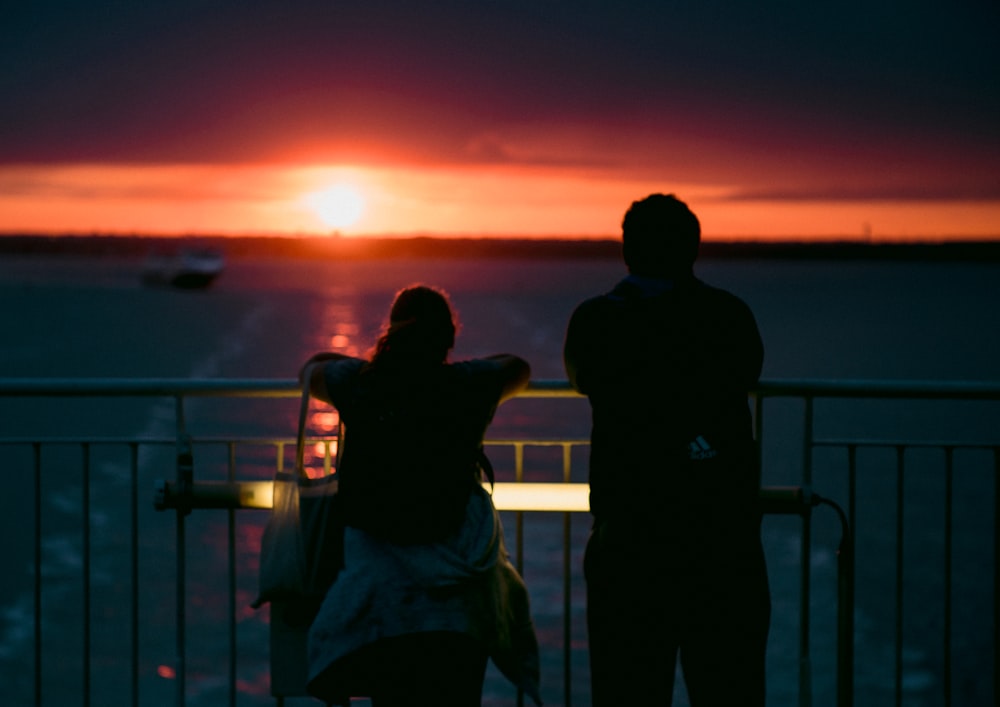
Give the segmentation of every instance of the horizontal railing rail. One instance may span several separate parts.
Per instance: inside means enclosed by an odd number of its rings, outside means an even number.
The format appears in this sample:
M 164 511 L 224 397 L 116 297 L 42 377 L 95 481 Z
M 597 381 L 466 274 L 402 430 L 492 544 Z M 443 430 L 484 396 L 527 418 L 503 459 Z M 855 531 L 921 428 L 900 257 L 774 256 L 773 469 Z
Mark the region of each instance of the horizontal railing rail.
M 0 396 L 40 396 L 55 397 L 120 395 L 145 397 L 154 396 L 174 396 L 297 397 L 301 391 L 295 379 L 200 379 L 166 378 L 139 379 L 125 378 L 56 378 L 0 378 Z M 1000 383 L 993 381 L 862 380 L 788 379 L 767 379 L 759 382 L 751 393 L 763 397 L 927 399 L 1000 400 Z M 517 396 L 549 398 L 582 397 L 564 380 L 542 379 L 533 381 Z

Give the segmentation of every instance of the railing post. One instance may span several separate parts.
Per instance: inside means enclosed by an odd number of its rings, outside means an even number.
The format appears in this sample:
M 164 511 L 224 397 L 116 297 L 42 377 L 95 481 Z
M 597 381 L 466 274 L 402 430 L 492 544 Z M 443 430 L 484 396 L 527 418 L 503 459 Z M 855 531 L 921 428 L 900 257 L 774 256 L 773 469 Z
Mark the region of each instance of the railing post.
M 227 509 L 227 567 L 229 604 L 228 608 L 229 638 L 229 703 L 230 707 L 236 707 L 237 699 L 236 693 L 238 648 L 237 635 L 237 607 L 236 603 L 237 591 L 236 533 L 234 509 Z M 229 442 L 227 446 L 227 481 L 235 482 L 236 460 L 235 442 Z
M 854 670 L 855 552 L 853 535 L 856 521 L 855 508 L 857 462 L 856 447 L 852 445 L 848 449 L 848 461 L 849 505 L 847 515 L 841 508 L 836 507 L 841 519 L 843 536 L 838 554 L 838 669 L 838 686 L 837 691 L 838 707 L 852 707 L 854 699 Z
M 896 707 L 902 706 L 904 605 L 903 607 L 904 557 L 904 493 L 905 445 L 897 445 L 896 450 L 896 478 L 895 579 L 895 618 L 894 681 L 895 703 Z
M 81 469 L 82 503 L 82 566 L 83 582 L 82 659 L 83 676 L 82 681 L 82 697 L 84 706 L 88 707 L 91 703 L 91 594 L 91 533 L 90 529 L 91 513 L 90 482 L 90 444 L 85 442 L 81 446 L 82 465 Z
M 755 392 L 751 395 L 753 402 L 753 416 L 754 440 L 757 457 L 757 472 L 756 487 L 761 488 L 763 481 L 763 448 L 762 444 L 764 425 L 764 395 L 759 392 Z
M 515 521 L 515 565 L 518 573 L 523 575 L 524 570 L 523 565 L 524 544 L 523 539 L 523 513 L 516 510 Z M 522 482 L 524 474 L 524 446 L 520 443 L 514 444 L 515 462 L 515 482 Z
M 994 577 L 994 609 L 993 613 L 994 631 L 993 649 L 994 653 L 994 703 L 1000 703 L 1000 447 L 993 447 L 994 469 Z
M 176 699 L 178 707 L 184 707 L 186 703 L 186 535 L 185 518 L 191 511 L 190 501 L 193 485 L 193 461 L 192 440 L 185 430 L 184 419 L 183 395 L 176 395 L 177 436 L 176 460 L 177 472 L 177 481 L 181 496 L 181 502 L 177 505 L 176 520 L 177 576 L 176 593 L 177 628 L 176 633 Z
M 41 485 L 42 472 L 41 467 L 41 445 L 38 441 L 32 444 L 34 481 L 34 578 L 33 592 L 34 612 L 34 692 L 36 705 L 42 705 L 42 688 L 43 684 L 42 661 L 42 558 Z
M 841 523 L 842 531 L 841 539 L 837 552 L 838 611 L 837 618 L 837 690 L 836 694 L 838 707 L 851 707 L 853 703 L 854 622 L 853 618 L 854 606 L 854 550 L 853 531 L 846 514 L 841 506 L 829 499 L 814 496 L 812 500 L 813 505 L 826 504 L 835 510 Z
M 140 637 L 139 624 L 140 620 L 139 607 L 139 493 L 138 485 L 139 477 L 139 446 L 137 442 L 130 442 L 129 448 L 131 527 L 130 552 L 130 558 L 131 642 L 131 704 L 139 706 L 139 649 Z
M 800 556 L 801 569 L 800 641 L 799 707 L 811 707 L 812 688 L 811 677 L 810 627 L 811 567 L 811 514 L 806 513 L 803 517 L 802 544 Z M 810 489 L 812 485 L 813 408 L 813 396 L 805 396 L 803 440 L 803 486 Z
M 945 458 L 944 558 L 943 635 L 942 639 L 943 661 L 943 707 L 949 707 L 952 703 L 952 658 L 951 651 L 952 617 L 953 507 L 954 485 L 953 448 L 948 446 L 944 448 Z
M 572 643 L 571 638 L 571 600 L 572 584 L 570 575 L 571 571 L 571 512 L 563 512 L 563 611 L 564 633 L 563 649 L 564 669 L 564 707 L 571 707 L 572 703 L 571 674 Z M 563 443 L 562 448 L 563 482 L 568 484 L 571 480 L 571 460 L 572 445 Z
M 838 600 L 840 604 L 838 615 L 838 627 L 839 631 L 838 644 L 838 684 L 837 695 L 838 707 L 852 707 L 854 700 L 854 683 L 853 679 L 854 661 L 854 622 L 853 618 L 854 608 L 854 559 L 853 536 L 849 533 L 838 556 Z
M 515 565 L 518 572 L 523 578 L 524 570 L 524 514 L 520 511 L 515 511 L 516 527 L 515 539 L 516 551 Z M 514 446 L 515 458 L 515 480 L 522 483 L 524 475 L 524 445 L 519 443 Z M 516 696 L 516 703 L 517 707 L 523 707 L 524 703 L 524 692 L 518 688 Z

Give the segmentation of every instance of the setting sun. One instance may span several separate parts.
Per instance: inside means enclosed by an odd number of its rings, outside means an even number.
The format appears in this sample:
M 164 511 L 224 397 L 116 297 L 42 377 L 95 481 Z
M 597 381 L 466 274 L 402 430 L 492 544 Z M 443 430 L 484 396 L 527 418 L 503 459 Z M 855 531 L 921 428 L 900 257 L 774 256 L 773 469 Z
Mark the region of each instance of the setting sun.
M 305 195 L 304 200 L 307 205 L 326 226 L 333 228 L 347 227 L 356 223 L 363 213 L 365 202 L 360 192 L 352 186 L 344 184 L 339 184 Z

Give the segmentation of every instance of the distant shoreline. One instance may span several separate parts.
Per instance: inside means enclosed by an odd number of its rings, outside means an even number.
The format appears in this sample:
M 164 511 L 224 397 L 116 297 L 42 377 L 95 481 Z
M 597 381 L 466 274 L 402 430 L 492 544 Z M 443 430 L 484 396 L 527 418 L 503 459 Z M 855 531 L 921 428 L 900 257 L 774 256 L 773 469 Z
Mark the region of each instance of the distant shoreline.
M 600 259 L 620 257 L 620 241 L 612 239 L 504 238 L 489 237 L 477 238 L 416 236 L 412 237 L 363 237 L 199 236 L 138 236 L 84 235 L 80 236 L 0 235 L 0 255 L 146 256 L 154 252 L 168 252 L 187 247 L 219 249 L 229 258 L 262 257 L 365 259 L 382 258 L 481 258 Z M 961 240 L 941 242 L 782 241 L 704 241 L 701 247 L 701 257 L 705 259 L 886 260 L 1000 261 L 1000 242 L 999 238 L 991 241 Z

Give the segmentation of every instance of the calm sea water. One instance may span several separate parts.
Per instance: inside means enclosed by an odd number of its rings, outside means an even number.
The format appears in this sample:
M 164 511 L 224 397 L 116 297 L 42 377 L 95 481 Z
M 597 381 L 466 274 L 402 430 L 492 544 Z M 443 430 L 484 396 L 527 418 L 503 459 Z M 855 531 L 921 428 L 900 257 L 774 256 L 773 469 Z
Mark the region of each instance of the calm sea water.
M 10 257 L 0 263 L 0 377 L 292 378 L 310 352 L 333 348 L 362 355 L 373 342 L 396 290 L 419 281 L 448 290 L 462 322 L 456 358 L 510 350 L 531 361 L 534 379 L 562 379 L 561 346 L 566 321 L 579 300 L 608 289 L 624 274 L 618 261 L 442 260 L 331 262 L 235 259 L 210 292 L 183 292 L 140 287 L 138 260 L 46 257 Z M 1000 267 L 996 263 L 741 261 L 702 262 L 698 275 L 743 297 L 755 311 L 767 350 L 764 378 L 1000 380 Z M 953 659 L 957 705 L 991 704 L 994 486 L 990 463 L 971 453 L 956 459 Z M 933 705 L 941 703 L 942 524 L 940 460 L 931 451 L 908 459 L 905 492 L 905 628 L 903 635 L 905 704 Z M 878 449 L 860 458 L 857 613 L 857 705 L 880 705 L 892 700 L 894 643 L 895 457 Z M 80 685 L 80 485 L 68 452 L 47 457 L 42 518 L 46 664 L 46 695 L 55 702 L 77 704 Z M 128 577 L 123 577 L 128 471 L 124 460 L 111 454 L 94 465 L 91 482 L 94 704 L 125 704 L 114 649 L 123 639 Z M 6 495 L 0 498 L 0 529 L 12 548 L 0 587 L 0 693 L 3 704 L 28 704 L 32 682 L 30 465 L 25 449 L 4 448 Z M 188 542 L 206 552 L 192 552 L 189 589 L 191 620 L 203 630 L 193 639 L 189 667 L 190 705 L 218 704 L 224 697 L 224 581 L 219 570 L 225 514 L 205 511 L 191 516 Z M 996 442 L 1000 413 L 996 406 L 877 405 L 842 402 L 817 405 L 819 434 Z M 141 572 L 158 586 L 143 596 L 142 705 L 173 704 L 168 667 L 172 660 L 173 517 L 143 506 L 139 528 L 149 544 L 142 548 Z M 0 399 L 2 434 L 126 434 L 170 437 L 174 422 L 170 401 L 95 408 L 85 401 Z M 764 526 L 775 606 L 768 660 L 770 705 L 797 705 L 800 519 L 768 518 Z M 544 649 L 546 704 L 562 704 L 562 519 L 541 515 L 527 518 L 525 572 Z M 812 562 L 812 671 L 816 705 L 833 704 L 837 523 L 832 514 L 816 511 Z M 515 401 L 501 408 L 491 435 L 587 435 L 588 415 L 583 402 Z M 801 405 L 777 402 L 767 410 L 764 484 L 789 484 L 801 481 Z M 188 422 L 194 432 L 291 430 L 294 401 L 264 408 L 192 406 Z M 241 705 L 267 704 L 267 629 L 259 613 L 240 609 Z M 572 703 L 587 706 L 583 581 L 578 571 L 589 520 L 573 519 Z M 821 452 L 815 456 L 814 482 L 818 492 L 846 502 L 842 457 Z M 264 515 L 245 511 L 237 523 L 241 565 L 251 566 Z M 153 480 L 170 476 L 168 455 L 140 458 L 140 493 L 152 495 Z M 485 704 L 513 704 L 504 682 L 491 673 Z M 252 598 L 252 579 L 239 587 L 241 607 Z M 574 460 L 574 478 L 585 479 L 585 459 Z M 543 476 L 552 460 L 532 460 Z

